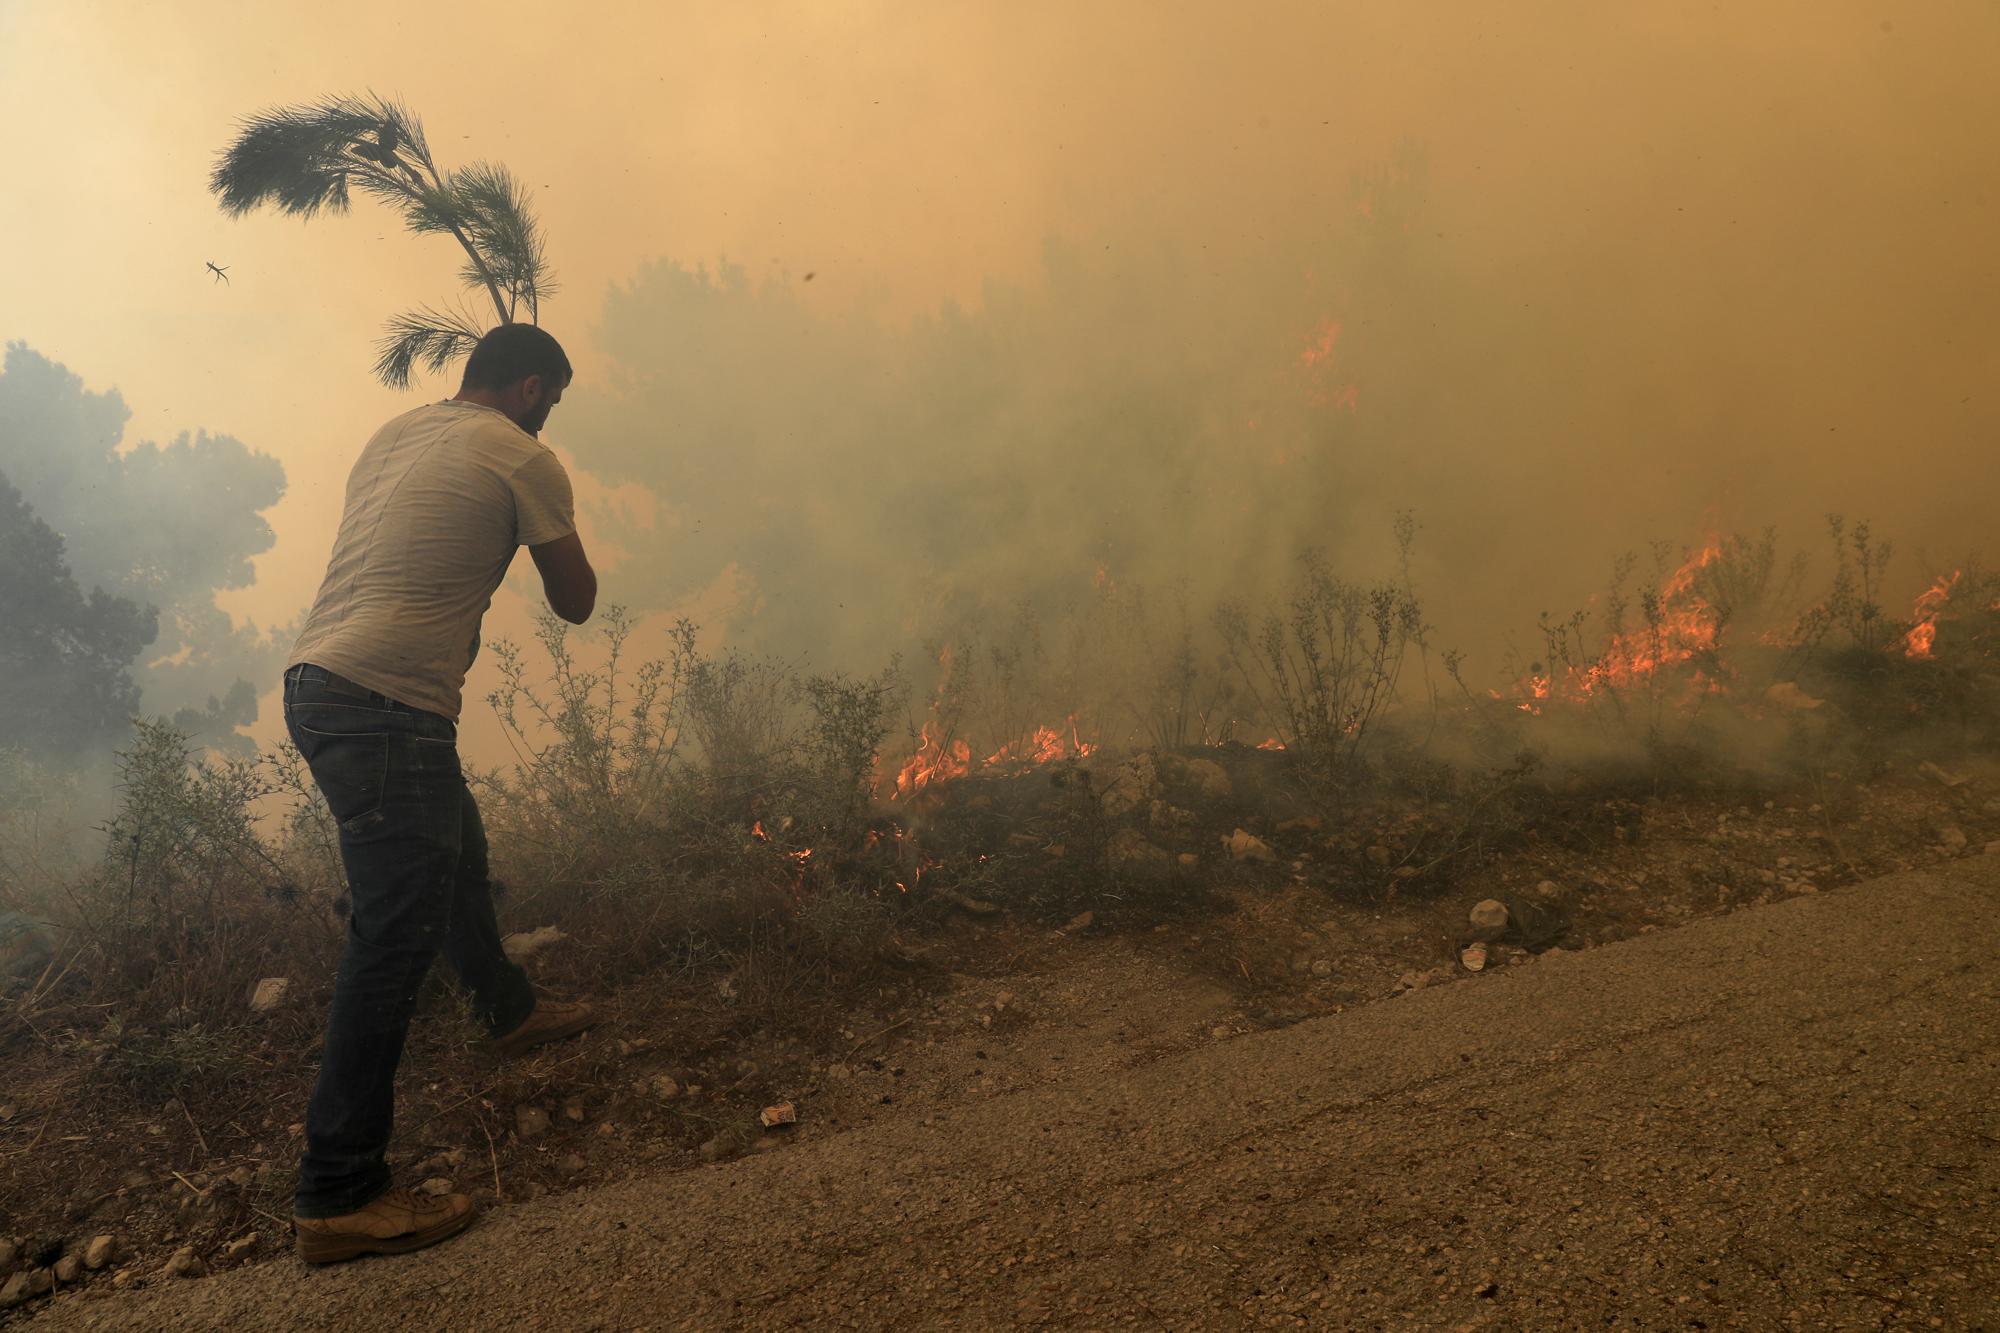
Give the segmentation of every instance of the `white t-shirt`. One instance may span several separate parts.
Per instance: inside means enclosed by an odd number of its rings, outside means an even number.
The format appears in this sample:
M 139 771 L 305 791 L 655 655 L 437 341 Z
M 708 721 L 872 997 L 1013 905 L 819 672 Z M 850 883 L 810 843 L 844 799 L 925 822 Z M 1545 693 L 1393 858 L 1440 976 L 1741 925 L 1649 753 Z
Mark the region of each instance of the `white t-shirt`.
M 327 572 L 292 655 L 292 663 L 310 662 L 412 707 L 459 719 L 463 681 L 479 647 L 479 623 L 519 546 L 551 542 L 575 531 L 572 487 L 554 453 L 496 409 L 448 400 L 418 408 L 387 422 L 366 445 L 347 482 L 344 512 Z

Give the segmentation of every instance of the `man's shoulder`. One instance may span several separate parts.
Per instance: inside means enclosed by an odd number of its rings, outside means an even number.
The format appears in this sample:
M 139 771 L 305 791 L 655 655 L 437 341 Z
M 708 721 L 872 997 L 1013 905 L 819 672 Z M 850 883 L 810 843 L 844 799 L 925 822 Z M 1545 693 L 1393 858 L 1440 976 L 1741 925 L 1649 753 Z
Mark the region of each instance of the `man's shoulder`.
M 373 443 L 403 442 L 421 444 L 452 443 L 451 455 L 460 462 L 508 475 L 540 457 L 555 458 L 550 449 L 499 412 L 472 404 L 444 400 L 416 406 L 386 422 L 377 432 Z
M 532 461 L 544 459 L 555 461 L 555 455 L 548 446 L 497 411 L 471 406 L 463 411 L 463 416 L 452 423 L 457 432 L 502 470 L 511 473 Z

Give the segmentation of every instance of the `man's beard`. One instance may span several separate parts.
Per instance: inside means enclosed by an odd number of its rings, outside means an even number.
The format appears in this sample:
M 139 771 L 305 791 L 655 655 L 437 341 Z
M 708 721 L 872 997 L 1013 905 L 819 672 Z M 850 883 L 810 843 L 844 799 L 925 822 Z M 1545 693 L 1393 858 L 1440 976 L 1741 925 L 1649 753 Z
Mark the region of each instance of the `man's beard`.
M 538 436 L 552 409 L 553 404 L 545 400 L 516 420 L 518 426 L 531 436 Z

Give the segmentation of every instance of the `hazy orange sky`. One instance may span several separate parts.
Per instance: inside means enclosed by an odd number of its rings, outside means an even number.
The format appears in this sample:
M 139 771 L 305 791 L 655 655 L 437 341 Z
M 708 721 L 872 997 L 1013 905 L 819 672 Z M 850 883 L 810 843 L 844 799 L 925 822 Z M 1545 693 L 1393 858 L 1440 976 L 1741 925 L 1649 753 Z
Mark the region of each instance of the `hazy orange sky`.
M 1595 485 L 1545 477 L 1539 440 L 1568 432 L 1637 441 L 1604 475 L 1714 473 L 1675 491 L 1727 501 L 1743 465 L 1757 497 L 1815 468 L 1889 521 L 1976 532 L 1991 494 L 2000 219 L 2000 7 L 1973 0 L 1915 6 L 1812 0 L 1702 7 L 1545 0 L 1430 5 L 1193 3 L 342 4 L 0 0 L 0 116 L 10 128 L 0 227 L 0 338 L 23 340 L 133 407 L 132 441 L 206 427 L 277 456 L 290 477 L 257 585 L 224 603 L 265 623 L 294 615 L 318 583 L 347 466 L 374 426 L 411 403 L 450 392 L 439 379 L 398 395 L 369 379 L 370 343 L 392 310 L 451 294 L 457 259 L 448 239 L 408 237 L 373 203 L 306 224 L 264 213 L 225 219 L 205 185 L 238 116 L 331 93 L 373 90 L 411 103 L 442 162 L 502 160 L 533 188 L 562 288 L 541 319 L 571 346 L 586 393 L 603 369 L 593 340 L 607 290 L 652 258 L 733 259 L 757 273 L 816 274 L 806 300 L 906 316 L 951 299 L 975 306 L 988 280 L 1032 277 L 1045 238 L 1163 237 L 1220 265 L 1259 262 L 1351 205 L 1350 178 L 1417 142 L 1430 160 L 1432 213 L 1456 270 L 1541 294 L 1519 310 L 1518 343 L 1564 351 L 1522 361 L 1548 413 L 1530 422 L 1496 398 L 1484 449 L 1520 452 L 1524 487 L 1547 485 L 1569 507 Z M 229 266 L 229 285 L 211 282 L 204 260 Z M 661 420 L 660 448 L 684 446 Z M 560 408 L 547 437 L 564 447 Z

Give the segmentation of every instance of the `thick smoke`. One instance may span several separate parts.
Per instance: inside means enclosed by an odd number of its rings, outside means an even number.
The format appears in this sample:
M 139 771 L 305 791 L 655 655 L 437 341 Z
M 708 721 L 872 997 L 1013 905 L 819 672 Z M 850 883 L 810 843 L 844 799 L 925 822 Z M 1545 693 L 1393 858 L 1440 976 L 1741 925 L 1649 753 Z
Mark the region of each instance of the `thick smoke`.
M 283 15 L 213 6 L 24 14 L 16 49 L 36 53 L 0 91 L 22 124 L 58 103 L 98 151 L 78 156 L 60 135 L 21 138 L 19 171 L 67 207 L 18 211 L 8 235 L 25 262 L 0 275 L 17 329 L 164 405 L 185 385 L 283 458 L 296 490 L 249 598 L 263 619 L 292 616 L 320 578 L 347 464 L 372 429 L 401 407 L 365 380 L 382 310 L 436 289 L 450 240 L 409 241 L 371 212 L 339 226 L 218 217 L 202 183 L 231 122 L 250 109 L 363 85 L 410 97 L 442 140 L 504 161 L 530 185 L 566 290 L 542 312 L 583 372 L 548 433 L 586 474 L 654 492 L 659 525 L 605 534 L 634 557 L 607 569 L 606 597 L 650 607 L 735 604 L 733 632 L 858 668 L 945 632 L 977 607 L 1090 595 L 1099 564 L 1119 587 L 1257 598 L 1277 590 L 1296 546 L 1316 543 L 1358 578 L 1391 572 L 1390 519 L 1406 507 L 1421 521 L 1413 571 L 1438 638 L 1499 684 L 1510 645 L 1534 655 L 1536 616 L 1585 604 L 1624 552 L 1772 525 L 1825 576 L 1824 513 L 1868 519 L 1899 548 L 1882 595 L 1896 609 L 1988 537 L 2000 268 L 1996 254 L 2000 9 L 1978 0 L 1889 9 L 1859 0 L 1778 0 L 1751 6 L 1263 4 L 1229 16 L 1125 0 L 1080 7 L 855 5 L 778 17 L 758 6 L 624 15 L 619 41 L 549 41 L 535 6 L 498 2 L 477 26 L 450 12 L 361 0 L 302 44 Z M 77 284 L 113 252 L 127 259 L 115 320 Z M 523 96 L 492 69 L 533 69 L 539 88 L 591 88 L 589 105 Z M 194 69 L 167 100 L 131 70 Z M 229 287 L 201 271 L 203 257 L 233 265 Z M 158 204 L 134 227 L 134 190 Z
M 1854 385 L 1784 351 L 1814 303 L 1723 318 L 1729 299 L 1668 289 L 1648 267 L 1611 268 L 1604 236 L 1552 255 L 1522 251 L 1437 195 L 1425 153 L 1408 146 L 1379 167 L 1325 183 L 1313 216 L 1289 219 L 1260 253 L 1211 254 L 1145 231 L 1050 241 L 1033 279 L 989 283 L 976 303 L 901 323 L 809 302 L 798 274 L 755 279 L 742 266 L 656 262 L 610 294 L 593 342 L 610 360 L 600 393 L 579 393 L 555 433 L 603 481 L 644 484 L 661 502 L 653 522 L 612 534 L 636 558 L 623 566 L 613 594 L 657 607 L 706 589 L 729 608 L 732 634 L 856 668 L 1023 605 L 1052 611 L 1113 583 L 1183 596 L 1200 620 L 1217 601 L 1278 599 L 1301 550 L 1316 547 L 1358 580 L 1399 576 L 1393 519 L 1408 510 L 1421 524 L 1411 569 L 1441 644 L 1471 651 L 1474 679 L 1494 685 L 1537 650 L 1537 618 L 1590 603 L 1622 554 L 1639 551 L 1642 577 L 1715 531 L 1779 529 L 1786 552 L 1824 557 L 1826 513 L 1872 516 L 1910 552 L 1886 592 L 1899 603 L 1979 535 L 1963 497 L 1936 497 L 1884 438 L 1826 449 L 1818 438 L 1874 429 Z M 1961 432 L 1938 430 L 1924 454 L 1984 468 L 1983 447 Z M 1767 280 L 1797 289 L 1804 274 Z
M 1185 588 L 1197 601 L 1278 582 L 1300 546 L 1387 549 L 1392 506 L 1411 502 L 1424 480 L 1378 425 L 1393 400 L 1365 400 L 1371 346 L 1408 314 L 1390 305 L 1371 315 L 1371 284 L 1393 285 L 1407 248 L 1401 221 L 1422 190 L 1415 162 L 1355 192 L 1371 204 L 1328 219 L 1327 237 L 1276 267 L 1250 271 L 1165 243 L 1050 242 L 1033 281 L 989 284 L 978 302 L 905 323 L 823 311 L 801 300 L 796 280 L 755 279 L 728 262 L 711 269 L 656 262 L 610 297 L 595 343 L 613 356 L 609 394 L 580 395 L 557 434 L 599 480 L 644 483 L 662 502 L 653 527 L 611 534 L 632 556 L 622 583 L 659 605 L 722 581 L 736 593 L 733 628 L 772 648 L 816 651 L 849 666 L 1022 602 L 1047 608 L 1113 583 Z

